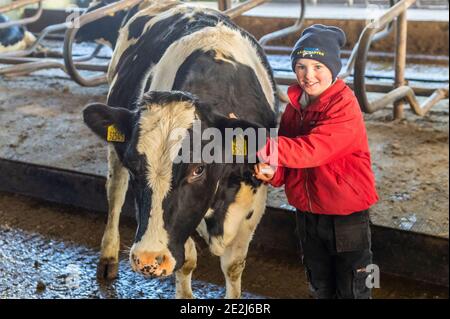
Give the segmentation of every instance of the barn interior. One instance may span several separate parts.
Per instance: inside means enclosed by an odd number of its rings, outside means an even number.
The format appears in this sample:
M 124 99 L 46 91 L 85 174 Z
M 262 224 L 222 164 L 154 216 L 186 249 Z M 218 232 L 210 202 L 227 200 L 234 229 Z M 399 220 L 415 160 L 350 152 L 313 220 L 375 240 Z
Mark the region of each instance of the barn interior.
M 0 53 L 0 298 L 173 298 L 175 289 L 174 278 L 145 279 L 131 271 L 127 255 L 134 236 L 135 226 L 132 198 L 128 196 L 121 219 L 121 255 L 118 279 L 111 283 L 98 282 L 94 275 L 107 212 L 105 184 L 107 172 L 106 145 L 92 134 L 82 121 L 81 112 L 87 103 L 106 101 L 108 86 L 105 73 L 113 50 L 102 44 L 73 42 L 77 29 L 73 22 L 87 23 L 85 12 L 90 0 L 0 0 L 0 13 L 9 17 L 10 22 L 0 22 L 0 31 L 14 25 L 23 25 L 37 40 L 23 48 Z M 371 209 L 374 262 L 381 268 L 381 287 L 373 290 L 374 298 L 448 298 L 449 178 L 448 21 L 448 0 L 335 0 L 329 1 L 313 0 L 185 1 L 196 5 L 222 10 L 240 26 L 255 36 L 263 47 L 273 70 L 277 84 L 283 92 L 296 81 L 290 67 L 289 52 L 304 27 L 317 23 L 339 26 L 347 33 L 347 42 L 342 55 L 344 67 L 340 75 L 355 92 L 364 115 L 380 201 Z M 242 282 L 243 298 L 312 298 L 307 285 L 295 232 L 295 220 L 282 188 L 270 188 L 266 212 L 252 241 Z M 222 298 L 225 290 L 218 259 L 210 254 L 205 244 L 198 240 L 199 262 L 193 277 L 193 290 L 197 298 Z M 93 19 L 110 14 L 119 8 L 115 3 L 89 17 Z M 118 5 L 129 5 L 140 0 L 121 0 Z

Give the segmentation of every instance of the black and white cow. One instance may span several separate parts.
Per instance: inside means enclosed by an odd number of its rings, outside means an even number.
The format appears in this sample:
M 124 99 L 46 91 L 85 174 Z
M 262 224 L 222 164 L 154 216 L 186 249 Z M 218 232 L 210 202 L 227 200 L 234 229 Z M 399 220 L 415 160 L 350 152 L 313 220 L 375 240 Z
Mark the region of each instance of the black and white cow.
M 88 105 L 84 111 L 84 121 L 96 134 L 106 140 L 109 129 L 113 128 L 119 132 L 119 141 L 109 143 L 108 159 L 109 169 L 107 184 L 109 216 L 102 242 L 98 276 L 102 278 L 114 278 L 117 274 L 119 243 L 119 217 L 129 183 L 135 196 L 138 226 L 134 243 L 129 254 L 132 269 L 145 275 L 162 276 L 176 274 L 176 297 L 181 298 L 192 298 L 191 275 L 196 265 L 196 247 L 191 237 L 197 231 L 207 242 L 212 253 L 220 257 L 222 269 L 226 279 L 226 298 L 238 298 L 241 294 L 241 278 L 250 241 L 265 209 L 267 187 L 253 177 L 253 163 L 235 163 L 173 162 L 173 155 L 179 154 L 185 141 L 193 149 L 193 126 L 195 121 L 200 121 L 202 129 L 215 128 L 222 133 L 227 128 L 275 128 L 278 106 L 272 72 L 262 50 L 254 38 L 231 22 L 228 17 L 214 10 L 197 8 L 174 1 L 148 1 L 147 6 L 138 11 L 121 29 L 108 72 L 110 88 L 106 105 L 98 103 Z M 171 133 L 180 129 L 186 130 L 184 135 L 174 139 Z M 228 118 L 233 112 L 239 119 Z
M 11 26 L 13 27 L 0 28 L 0 53 L 11 52 L 17 51 L 24 50 L 31 46 L 36 40 L 33 34 L 28 31 L 22 26 Z M 6 15 L 0 14 L 0 24 L 9 21 L 9 19 Z
M 104 17 L 92 23 L 90 23 L 80 28 L 76 35 L 76 42 L 85 42 L 89 41 L 104 44 L 113 49 L 116 45 L 117 40 L 119 36 L 119 30 L 128 22 L 130 18 L 140 10 L 149 5 L 150 1 L 144 1 L 128 9 L 120 10 L 113 14 Z M 88 13 L 113 3 L 118 2 L 118 0 L 94 0 L 89 5 L 85 13 Z

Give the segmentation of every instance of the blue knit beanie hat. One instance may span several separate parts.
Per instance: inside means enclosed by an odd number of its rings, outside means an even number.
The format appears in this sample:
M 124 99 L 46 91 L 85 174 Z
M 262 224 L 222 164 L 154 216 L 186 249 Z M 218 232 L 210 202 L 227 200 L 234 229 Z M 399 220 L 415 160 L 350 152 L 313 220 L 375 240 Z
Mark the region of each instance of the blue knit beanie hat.
M 340 49 L 346 44 L 346 37 L 344 32 L 340 28 L 332 26 L 327 26 L 319 24 L 315 24 L 305 29 L 300 38 L 295 45 L 291 55 L 291 63 L 293 71 L 295 72 L 295 66 L 298 59 L 304 58 L 316 60 L 328 67 L 332 74 L 334 81 L 342 68 L 342 63 L 340 57 Z

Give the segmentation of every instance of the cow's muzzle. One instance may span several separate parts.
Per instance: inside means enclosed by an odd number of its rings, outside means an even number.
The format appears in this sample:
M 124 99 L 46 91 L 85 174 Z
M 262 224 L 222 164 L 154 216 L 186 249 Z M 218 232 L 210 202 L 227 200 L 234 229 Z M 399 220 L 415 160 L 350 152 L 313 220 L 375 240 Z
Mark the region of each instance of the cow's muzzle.
M 147 276 L 167 276 L 172 274 L 174 270 L 176 262 L 169 251 L 155 252 L 130 252 L 130 259 L 131 265 L 133 270 Z

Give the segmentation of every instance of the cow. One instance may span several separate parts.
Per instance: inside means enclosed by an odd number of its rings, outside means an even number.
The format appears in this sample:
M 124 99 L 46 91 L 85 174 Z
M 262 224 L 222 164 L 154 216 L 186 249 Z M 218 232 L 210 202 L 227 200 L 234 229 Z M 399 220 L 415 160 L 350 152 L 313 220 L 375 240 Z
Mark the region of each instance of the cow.
M 194 126 L 199 122 L 202 132 L 209 127 L 222 133 L 228 128 L 254 129 L 275 127 L 278 102 L 272 71 L 262 49 L 252 36 L 237 26 L 226 16 L 215 10 L 195 7 L 175 1 L 148 1 L 120 29 L 108 71 L 109 90 L 106 103 L 92 103 L 83 110 L 84 123 L 97 135 L 108 143 L 108 173 L 106 185 L 109 209 L 107 225 L 102 239 L 100 260 L 96 271 L 99 279 L 112 279 L 117 276 L 119 243 L 119 218 L 129 184 L 135 197 L 137 229 L 129 257 L 132 270 L 147 276 L 166 276 L 176 273 L 176 298 L 192 298 L 191 275 L 197 264 L 197 254 L 193 237 L 197 232 L 203 237 L 213 254 L 219 256 L 226 283 L 226 298 L 237 298 L 241 297 L 241 278 L 250 241 L 265 210 L 267 187 L 253 176 L 253 163 L 248 156 L 241 162 L 174 161 L 174 155 L 180 154 L 185 144 L 191 154 L 195 146 Z M 180 129 L 186 132 L 175 138 L 171 134 Z M 202 141 L 200 148 L 207 147 Z
M 150 1 L 144 1 L 130 8 L 120 10 L 110 15 L 101 18 L 92 23 L 82 26 L 78 32 L 77 32 L 75 40 L 78 42 L 94 42 L 105 45 L 113 49 L 116 45 L 117 40 L 119 36 L 119 31 L 129 20 L 136 13 L 150 4 Z M 85 12 L 85 14 L 101 8 L 107 5 L 117 2 L 119 0 L 94 0 L 89 5 Z
M 19 25 L 5 28 L 0 28 L 0 54 L 3 53 L 24 50 L 30 47 L 36 40 L 35 36 L 30 32 L 25 29 L 25 27 Z M 6 22 L 10 21 L 8 17 L 4 14 L 0 14 L 0 24 Z

